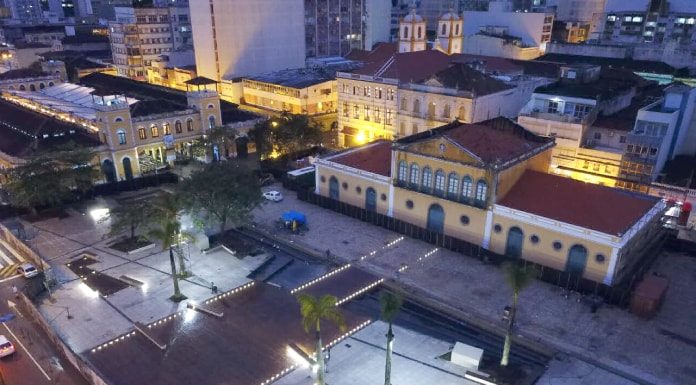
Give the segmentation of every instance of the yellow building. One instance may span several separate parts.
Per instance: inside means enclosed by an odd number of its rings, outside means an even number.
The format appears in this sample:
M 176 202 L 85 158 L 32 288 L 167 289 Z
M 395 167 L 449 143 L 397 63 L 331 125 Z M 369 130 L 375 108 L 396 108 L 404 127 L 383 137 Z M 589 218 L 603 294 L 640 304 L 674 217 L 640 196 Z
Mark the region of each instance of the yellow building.
M 652 232 L 659 230 L 659 220 L 664 204 L 656 198 L 581 182 L 547 173 L 554 144 L 553 139 L 537 136 L 503 117 L 475 124 L 453 123 L 392 142 L 382 140 L 316 160 L 316 194 L 395 218 L 429 231 L 463 240 L 498 254 L 525 260 L 595 282 L 611 285 L 621 282 L 632 266 L 642 258 L 642 254 L 655 239 Z

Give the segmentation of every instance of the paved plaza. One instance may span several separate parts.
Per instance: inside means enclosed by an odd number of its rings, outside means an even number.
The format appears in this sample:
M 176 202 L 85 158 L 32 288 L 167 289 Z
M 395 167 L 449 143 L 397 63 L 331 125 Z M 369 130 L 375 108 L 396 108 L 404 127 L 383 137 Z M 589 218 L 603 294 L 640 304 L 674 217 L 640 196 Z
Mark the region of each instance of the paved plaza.
M 577 372 L 588 365 L 599 373 L 607 370 L 607 376 L 616 375 L 629 383 L 689 385 L 696 384 L 696 373 L 693 359 L 696 355 L 696 329 L 692 326 L 696 315 L 696 288 L 689 284 L 696 273 L 696 259 L 665 252 L 653 268 L 670 278 L 671 286 L 660 314 L 653 320 L 641 319 L 623 309 L 604 306 L 594 313 L 574 294 L 566 298 L 558 287 L 539 281 L 535 282 L 521 294 L 517 331 L 523 339 L 538 342 L 568 354 L 567 361 L 551 363 L 558 368 L 573 364 Z M 510 303 L 510 292 L 500 269 L 454 252 L 442 249 L 434 251 L 434 245 L 408 238 L 398 241 L 402 235 L 297 200 L 293 192 L 272 186 L 284 193 L 285 199 L 282 203 L 267 203 L 255 211 L 254 221 L 257 228 L 266 231 L 322 256 L 329 250 L 332 256 L 347 261 L 353 261 L 367 255 L 359 264 L 373 272 L 392 279 L 411 293 L 429 298 L 456 309 L 470 319 L 502 329 L 501 314 L 503 308 Z M 307 214 L 309 231 L 299 235 L 276 231 L 275 222 L 282 212 L 291 209 Z M 577 379 L 570 375 L 566 382 L 557 378 L 552 384 L 578 384 Z

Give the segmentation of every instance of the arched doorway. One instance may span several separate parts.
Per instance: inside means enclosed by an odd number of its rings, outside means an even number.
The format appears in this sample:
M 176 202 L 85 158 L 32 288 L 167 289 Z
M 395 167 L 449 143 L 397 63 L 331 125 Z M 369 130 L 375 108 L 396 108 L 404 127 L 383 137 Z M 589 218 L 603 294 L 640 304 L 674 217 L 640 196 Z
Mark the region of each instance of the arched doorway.
M 335 200 L 339 200 L 339 184 L 337 178 L 334 176 L 332 176 L 329 181 L 329 194 L 331 199 Z
M 581 276 L 584 272 L 586 264 L 588 251 L 584 246 L 580 245 L 574 245 L 569 249 L 567 262 L 566 265 L 566 271 L 572 274 L 577 274 Z
M 102 171 L 107 182 L 108 183 L 112 183 L 116 181 L 116 171 L 113 162 L 109 159 L 107 159 L 103 161 L 102 166 Z
M 523 231 L 518 227 L 511 227 L 508 233 L 506 246 L 505 255 L 512 258 L 520 258 L 522 254 L 522 250 L 524 237 Z
M 432 204 L 429 208 L 428 212 L 427 223 L 427 230 L 438 233 L 444 233 L 444 226 L 445 214 L 443 208 L 438 204 Z
M 133 178 L 133 174 L 132 169 L 131 162 L 130 158 L 127 157 L 122 160 L 124 172 L 126 180 L 132 180 Z
M 372 211 L 372 212 L 376 211 L 376 192 L 374 188 L 370 187 L 366 189 L 365 202 L 365 209 L 368 211 Z

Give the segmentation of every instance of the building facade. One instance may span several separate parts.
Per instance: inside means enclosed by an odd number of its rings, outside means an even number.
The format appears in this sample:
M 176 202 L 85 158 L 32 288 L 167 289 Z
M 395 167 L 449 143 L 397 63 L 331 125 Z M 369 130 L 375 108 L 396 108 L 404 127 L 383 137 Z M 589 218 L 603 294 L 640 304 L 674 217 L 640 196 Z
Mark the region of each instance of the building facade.
M 655 241 L 664 204 L 655 198 L 584 183 L 546 173 L 554 140 L 534 135 L 503 117 L 477 124 L 453 123 L 430 131 L 400 139 L 395 142 L 379 141 L 316 160 L 316 194 L 398 219 L 436 234 L 443 234 L 460 239 L 514 259 L 519 258 L 609 286 L 622 282 L 650 244 Z M 578 202 L 578 208 L 570 210 L 565 202 Z
M 502 27 L 507 29 L 507 35 L 519 38 L 524 45 L 538 47 L 541 51 L 545 51 L 545 46 L 551 39 L 554 17 L 553 13 L 541 12 L 514 12 L 509 2 L 491 2 L 487 11 L 463 11 L 464 22 L 464 33 L 465 37 L 476 34 L 491 27 Z

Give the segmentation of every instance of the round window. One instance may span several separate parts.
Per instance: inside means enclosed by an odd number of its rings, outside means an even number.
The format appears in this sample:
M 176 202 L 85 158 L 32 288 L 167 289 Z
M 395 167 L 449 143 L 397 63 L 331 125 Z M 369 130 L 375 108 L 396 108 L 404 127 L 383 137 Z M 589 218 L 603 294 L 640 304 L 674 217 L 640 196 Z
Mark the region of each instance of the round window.
M 387 195 L 383 193 L 382 193 L 380 197 L 382 201 L 386 201 L 387 199 Z
M 502 226 L 500 224 L 496 224 L 494 227 L 494 231 L 497 233 L 500 233 L 502 230 Z
M 530 238 L 530 240 L 533 244 L 537 244 L 539 241 L 540 240 L 538 236 L 537 235 L 532 235 Z
M 411 200 L 407 200 L 406 202 L 406 206 L 408 209 L 412 209 L 414 206 L 414 202 Z
M 348 189 L 348 184 L 345 182 L 343 182 L 342 185 L 343 189 L 346 190 Z
M 357 194 L 361 194 L 362 190 L 360 186 L 356 186 L 356 188 L 355 189 Z
M 460 218 L 460 223 L 461 221 L 462 225 L 468 225 L 470 222 L 470 220 L 468 216 L 464 215 L 463 214 Z
M 326 182 L 326 178 L 325 176 L 321 176 L 320 179 L 321 182 L 324 183 Z
M 604 263 L 606 258 L 605 257 L 603 254 L 597 254 L 595 258 L 598 263 Z
M 552 245 L 555 251 L 556 250 L 561 250 L 563 246 L 561 242 L 557 241 L 554 241 Z

